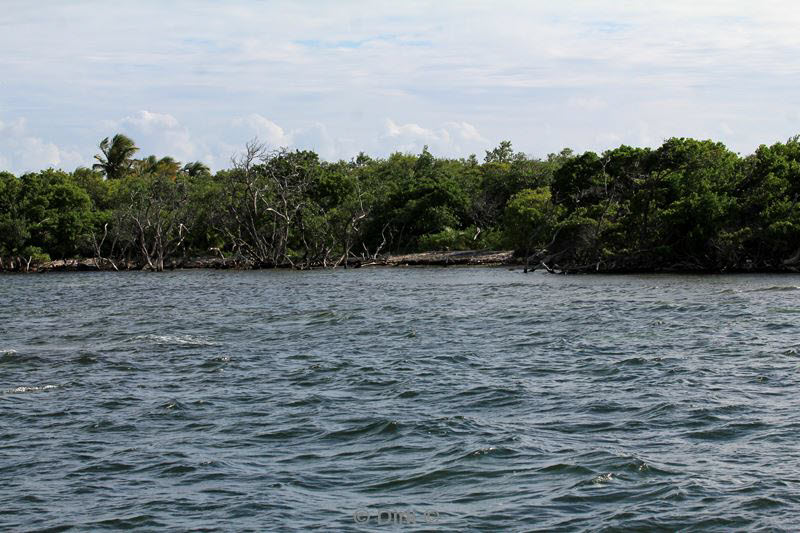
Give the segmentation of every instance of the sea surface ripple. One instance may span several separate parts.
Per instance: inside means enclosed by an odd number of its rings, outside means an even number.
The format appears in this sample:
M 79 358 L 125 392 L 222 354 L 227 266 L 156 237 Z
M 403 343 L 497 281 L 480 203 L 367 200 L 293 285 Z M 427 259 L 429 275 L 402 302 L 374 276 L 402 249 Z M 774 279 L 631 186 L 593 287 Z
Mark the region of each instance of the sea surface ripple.
M 401 268 L 299 272 L 277 271 L 238 272 L 98 273 L 0 276 L 0 529 L 13 531 L 135 529 L 156 530 L 441 531 L 790 530 L 800 529 L 800 337 L 800 277 L 784 275 L 691 276 L 562 276 L 487 268 Z

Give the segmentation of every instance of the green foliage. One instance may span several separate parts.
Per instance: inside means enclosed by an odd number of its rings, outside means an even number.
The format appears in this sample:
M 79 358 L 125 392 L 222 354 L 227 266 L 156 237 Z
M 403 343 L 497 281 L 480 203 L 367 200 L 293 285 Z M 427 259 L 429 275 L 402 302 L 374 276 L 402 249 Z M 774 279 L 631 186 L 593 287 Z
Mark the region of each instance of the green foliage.
M 138 149 L 131 139 L 121 134 L 116 134 L 110 142 L 108 138 L 103 139 L 99 145 L 102 154 L 94 155 L 98 162 L 94 164 L 93 169 L 102 171 L 108 179 L 119 179 L 125 176 L 130 170 L 133 163 L 132 156 Z
M 30 259 L 32 264 L 47 262 L 51 260 L 50 255 L 44 252 L 41 248 L 34 246 L 27 246 L 21 251 L 20 255 L 26 259 Z
M 27 245 L 38 247 L 55 257 L 61 258 L 70 257 L 80 252 L 81 241 L 92 228 L 94 217 L 92 210 L 92 202 L 88 194 L 67 173 L 50 169 L 37 173 L 32 173 L 22 176 L 19 200 L 28 223 L 29 238 L 25 241 Z
M 464 230 L 457 230 L 446 226 L 443 230 L 437 233 L 424 235 L 419 238 L 419 251 L 426 251 L 455 250 L 469 250 L 476 247 L 476 243 L 473 239 L 476 233 L 476 228 L 468 228 Z
M 18 254 L 30 236 L 28 220 L 24 216 L 24 211 L 21 204 L 21 183 L 16 177 L 7 172 L 0 172 L 0 256 Z
M 540 187 L 536 189 L 524 189 L 513 196 L 506 206 L 504 216 L 504 225 L 507 243 L 516 250 L 523 251 L 527 254 L 532 248 L 544 246 L 551 238 L 560 210 L 552 201 L 550 190 L 546 187 Z
M 379 229 L 382 236 L 390 235 L 392 251 L 408 251 L 417 249 L 420 239 L 423 235 L 439 233 L 447 228 L 463 229 L 469 202 L 463 182 L 457 172 L 458 167 L 448 160 L 436 160 L 426 148 L 418 157 L 395 154 L 377 170 L 386 179 L 383 188 L 385 201 L 378 201 L 379 207 L 372 226 L 372 238 L 377 239 Z
M 511 162 L 514 152 L 510 141 L 504 140 L 497 147 L 490 151 L 486 151 L 486 154 L 484 160 L 485 163 L 507 163 Z
M 207 178 L 211 176 L 211 172 L 209 167 L 205 164 L 199 161 L 189 163 L 185 164 L 181 170 L 186 176 L 192 179 L 203 178 Z
M 114 182 L 105 180 L 101 172 L 83 167 L 79 167 L 72 173 L 72 179 L 74 183 L 88 194 L 92 202 L 93 210 L 103 211 L 113 208 L 113 203 L 112 199 Z
M 493 230 L 483 231 L 473 225 L 462 230 L 447 227 L 438 233 L 424 235 L 419 238 L 418 251 L 454 251 L 475 250 L 500 249 L 507 245 L 505 237 L 499 230 Z
M 760 148 L 743 159 L 718 142 L 671 138 L 655 149 L 622 146 L 600 153 L 563 151 L 540 160 L 515 151 L 507 140 L 487 152 L 482 163 L 474 155 L 464 159 L 437 158 L 426 148 L 419 154 L 394 153 L 383 159 L 360 154 L 351 161 L 323 162 L 313 151 L 269 151 L 253 140 L 230 168 L 213 173 L 201 162 L 181 163 L 171 157 L 132 159 L 138 149 L 130 138 L 118 135 L 102 141 L 94 169 L 78 168 L 72 174 L 51 169 L 22 176 L 0 173 L 0 256 L 29 258 L 95 256 L 134 266 L 160 270 L 172 260 L 187 256 L 222 255 L 250 265 L 308 267 L 346 264 L 348 259 L 373 258 L 380 254 L 418 251 L 513 248 L 521 255 L 566 270 L 651 270 L 663 268 L 718 270 L 800 270 L 800 137 Z

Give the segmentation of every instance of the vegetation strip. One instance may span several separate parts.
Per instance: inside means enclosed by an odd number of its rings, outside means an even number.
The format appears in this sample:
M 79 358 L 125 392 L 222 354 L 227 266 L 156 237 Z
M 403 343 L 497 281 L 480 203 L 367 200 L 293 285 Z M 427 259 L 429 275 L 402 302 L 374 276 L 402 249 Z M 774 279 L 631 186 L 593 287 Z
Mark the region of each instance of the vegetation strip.
M 602 153 L 562 151 L 539 160 L 514 151 L 507 140 L 485 154 L 484 160 L 435 158 L 426 148 L 418 155 L 395 153 L 386 158 L 372 158 L 362 153 L 351 161 L 324 162 L 312 151 L 269 150 L 256 140 L 249 142 L 228 168 L 212 174 L 200 161 L 182 165 L 170 157 L 134 159 L 139 148 L 123 134 L 101 141 L 95 166 L 68 172 L 52 169 L 17 176 L 0 171 L 0 271 L 201 268 L 326 268 L 378 265 L 524 264 L 526 270 L 545 269 L 551 272 L 746 271 L 796 271 L 800 270 L 800 138 L 760 148 L 744 158 L 716 142 L 672 137 L 656 149 L 623 146 Z

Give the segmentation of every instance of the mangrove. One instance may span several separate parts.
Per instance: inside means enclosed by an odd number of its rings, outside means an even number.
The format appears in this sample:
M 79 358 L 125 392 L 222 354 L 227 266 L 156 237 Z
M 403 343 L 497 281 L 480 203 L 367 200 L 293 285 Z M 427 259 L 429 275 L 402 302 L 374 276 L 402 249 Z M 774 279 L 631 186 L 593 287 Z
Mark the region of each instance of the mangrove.
M 349 161 L 323 161 L 313 150 L 270 149 L 255 139 L 231 159 L 230 167 L 213 173 L 203 162 L 182 163 L 170 157 L 136 157 L 139 151 L 132 139 L 120 134 L 101 140 L 93 168 L 81 167 L 71 172 L 51 168 L 18 176 L 0 171 L 0 270 L 25 272 L 42 269 L 107 270 L 143 269 L 157 271 L 180 267 L 233 268 L 341 268 L 377 264 L 491 264 L 517 262 L 527 271 L 542 269 L 552 272 L 800 272 L 800 136 L 759 149 L 744 157 L 711 140 L 671 138 L 656 148 L 622 146 L 600 153 L 565 150 L 539 159 L 514 150 L 508 140 L 486 153 L 481 162 L 475 155 L 460 159 L 436 157 L 425 148 L 420 154 L 396 153 L 377 159 L 362 153 Z

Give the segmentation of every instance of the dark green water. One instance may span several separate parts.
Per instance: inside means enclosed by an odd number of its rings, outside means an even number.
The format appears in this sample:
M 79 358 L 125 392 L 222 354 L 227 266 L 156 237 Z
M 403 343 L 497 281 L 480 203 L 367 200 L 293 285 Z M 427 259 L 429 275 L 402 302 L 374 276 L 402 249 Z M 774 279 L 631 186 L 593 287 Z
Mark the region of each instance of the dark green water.
M 448 268 L 289 272 L 190 272 L 0 276 L 0 530 L 138 528 L 148 530 L 458 530 L 517 531 L 632 530 L 796 530 L 800 525 L 800 337 L 800 276 L 558 276 L 493 269 Z

